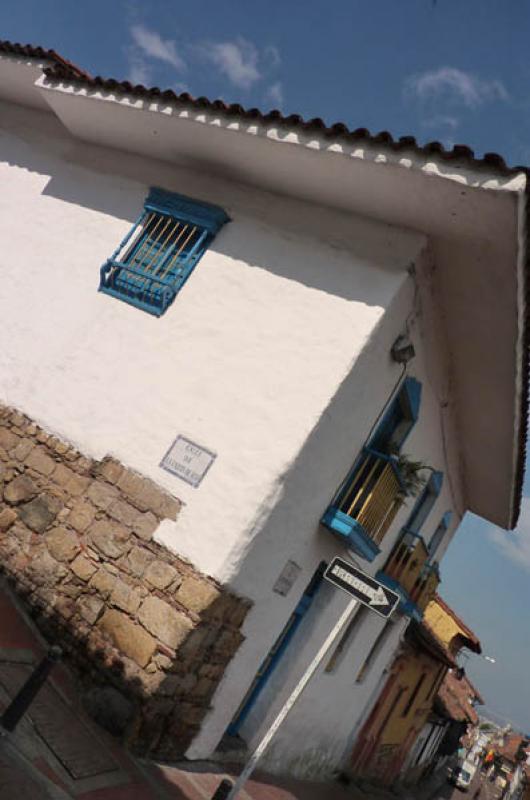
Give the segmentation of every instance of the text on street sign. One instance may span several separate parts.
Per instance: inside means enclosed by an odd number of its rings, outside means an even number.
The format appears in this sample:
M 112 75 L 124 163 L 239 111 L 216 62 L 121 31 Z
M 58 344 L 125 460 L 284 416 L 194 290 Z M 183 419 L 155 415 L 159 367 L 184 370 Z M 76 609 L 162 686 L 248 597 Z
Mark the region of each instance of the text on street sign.
M 362 571 L 357 569 L 354 565 L 339 557 L 335 557 L 327 568 L 324 577 L 339 588 L 355 597 L 361 602 L 377 613 L 386 618 L 390 617 L 397 605 L 400 598 L 397 594 Z

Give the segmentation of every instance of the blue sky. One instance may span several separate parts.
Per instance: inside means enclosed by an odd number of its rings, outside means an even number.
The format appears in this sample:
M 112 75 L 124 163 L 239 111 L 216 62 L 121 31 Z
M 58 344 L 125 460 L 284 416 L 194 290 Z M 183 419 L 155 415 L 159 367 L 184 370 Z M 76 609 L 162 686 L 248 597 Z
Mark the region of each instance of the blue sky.
M 465 142 L 479 154 L 490 151 L 500 152 L 510 164 L 530 163 L 530 2 L 522 0 L 337 0 L 333 5 L 314 0 L 223 0 L 194 0 L 186 3 L 175 0 L 92 0 L 83 3 L 70 0 L 3 0 L 0 38 L 51 47 L 94 74 L 130 80 L 262 108 L 322 117 L 327 122 L 341 121 L 376 132 L 387 129 L 395 136 L 414 134 L 420 142 L 437 139 L 448 145 Z M 491 707 L 530 731 L 530 684 L 528 677 L 530 630 L 527 619 L 530 596 L 530 485 L 527 480 L 519 533 L 507 535 L 471 515 L 465 520 L 442 565 L 442 593 L 483 640 L 484 652 L 496 658 L 496 665 L 472 657 L 467 668 Z

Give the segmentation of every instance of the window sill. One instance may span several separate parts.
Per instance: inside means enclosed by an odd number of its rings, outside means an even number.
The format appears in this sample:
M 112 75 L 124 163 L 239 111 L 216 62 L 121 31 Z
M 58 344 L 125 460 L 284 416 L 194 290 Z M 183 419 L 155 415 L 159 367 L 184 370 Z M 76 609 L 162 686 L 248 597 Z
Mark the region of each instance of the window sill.
M 375 543 L 367 534 L 364 529 L 356 520 L 331 505 L 325 513 L 320 522 L 342 541 L 344 545 L 351 549 L 358 555 L 371 563 L 380 552 L 379 548 Z
M 385 586 L 398 594 L 400 599 L 398 610 L 406 616 L 419 622 L 423 619 L 423 614 L 415 603 L 413 602 L 408 594 L 397 580 L 388 576 L 383 571 L 379 571 L 374 578 Z

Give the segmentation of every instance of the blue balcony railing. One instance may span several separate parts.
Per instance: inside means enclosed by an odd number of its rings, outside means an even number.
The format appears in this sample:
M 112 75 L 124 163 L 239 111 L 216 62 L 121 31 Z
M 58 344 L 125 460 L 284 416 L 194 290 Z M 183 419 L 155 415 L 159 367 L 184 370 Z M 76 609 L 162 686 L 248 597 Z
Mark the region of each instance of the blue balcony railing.
M 343 540 L 345 544 L 367 560 L 372 561 L 379 552 L 379 546 L 402 504 L 406 491 L 394 457 L 376 451 L 365 446 L 361 457 L 337 499 L 327 510 L 322 520 L 323 524 Z

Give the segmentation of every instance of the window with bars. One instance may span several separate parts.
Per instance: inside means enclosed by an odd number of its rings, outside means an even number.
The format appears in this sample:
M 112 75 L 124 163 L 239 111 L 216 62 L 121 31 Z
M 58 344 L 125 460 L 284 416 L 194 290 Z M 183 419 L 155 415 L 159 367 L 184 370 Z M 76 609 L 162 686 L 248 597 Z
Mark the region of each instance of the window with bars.
M 161 316 L 168 308 L 219 230 L 230 219 L 221 207 L 204 203 L 156 188 L 152 188 L 145 202 L 143 212 L 117 249 L 101 268 L 99 290 L 157 316 Z

